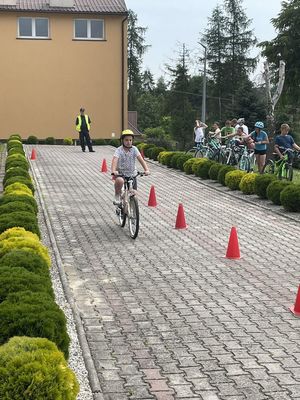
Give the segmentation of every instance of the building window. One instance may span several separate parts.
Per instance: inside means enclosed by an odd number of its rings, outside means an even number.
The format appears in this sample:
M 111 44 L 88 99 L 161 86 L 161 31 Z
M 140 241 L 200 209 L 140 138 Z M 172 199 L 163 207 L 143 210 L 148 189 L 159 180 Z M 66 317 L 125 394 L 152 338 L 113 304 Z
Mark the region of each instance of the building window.
M 46 18 L 34 18 L 20 17 L 18 20 L 18 37 L 25 38 L 49 38 L 49 20 Z
M 98 40 L 103 40 L 104 38 L 104 22 L 103 20 L 99 20 L 75 19 L 74 22 L 74 37 L 75 39 Z

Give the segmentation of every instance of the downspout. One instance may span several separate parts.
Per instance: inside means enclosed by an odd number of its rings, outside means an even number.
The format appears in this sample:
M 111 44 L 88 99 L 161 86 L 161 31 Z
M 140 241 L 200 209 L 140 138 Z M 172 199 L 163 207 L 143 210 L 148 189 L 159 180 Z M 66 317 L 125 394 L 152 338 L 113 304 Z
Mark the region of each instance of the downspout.
M 124 120 L 125 120 L 124 110 L 125 100 L 124 102 L 125 94 L 125 90 L 126 92 L 125 85 L 125 79 L 128 79 L 125 76 L 124 67 L 125 69 L 125 46 L 124 33 L 125 21 L 127 21 L 128 17 L 128 15 L 126 15 L 126 16 L 122 21 L 122 47 L 121 51 L 122 65 L 122 83 L 121 97 L 122 95 L 121 104 L 121 111 L 122 119 L 121 121 L 122 131 L 126 128 Z

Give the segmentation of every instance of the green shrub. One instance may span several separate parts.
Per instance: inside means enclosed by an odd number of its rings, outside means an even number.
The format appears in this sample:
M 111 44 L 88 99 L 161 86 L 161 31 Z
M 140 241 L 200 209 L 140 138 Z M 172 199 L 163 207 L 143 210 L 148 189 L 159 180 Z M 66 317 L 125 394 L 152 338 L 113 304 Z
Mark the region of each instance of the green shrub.
M 4 343 L 14 336 L 20 336 L 39 337 L 46 338 L 54 342 L 65 355 L 68 359 L 68 352 L 69 338 L 66 329 L 66 322 L 65 315 L 52 298 L 44 292 L 33 293 L 28 290 L 23 292 L 11 293 L 7 297 L 0 305 L 0 344 Z
M 18 148 L 23 149 L 23 147 L 22 142 L 18 139 L 11 139 L 13 140 L 8 140 L 7 145 L 7 150 L 10 150 L 12 148 Z
M 27 139 L 27 144 L 37 144 L 38 142 L 38 138 L 36 136 L 32 135 L 30 135 Z
M 24 202 L 24 203 L 20 201 L 15 201 L 11 202 L 8 202 L 10 203 L 0 205 L 0 215 L 7 214 L 17 211 L 20 212 L 25 211 L 29 212 L 33 214 L 37 214 L 36 213 L 33 207 L 30 205 Z
M 191 174 L 193 173 L 192 169 L 194 162 L 198 159 L 193 157 L 191 158 L 190 158 L 186 161 L 184 162 L 183 167 L 185 173 L 187 174 Z
M 55 138 L 53 137 L 47 137 L 45 140 L 45 144 L 52 145 L 56 144 L 55 143 Z
M 197 175 L 197 171 L 199 166 L 200 165 L 206 162 L 207 160 L 207 158 L 197 158 L 193 164 L 192 166 L 192 170 L 193 174 Z
M 226 175 L 228 172 L 236 170 L 236 168 L 232 166 L 228 165 L 225 165 L 221 167 L 218 173 L 217 179 L 219 183 L 225 186 L 225 179 Z
M 143 147 L 144 155 L 145 157 L 149 158 L 150 151 L 151 149 L 157 147 L 153 144 L 148 144 L 148 143 Z
M 180 157 L 186 153 L 180 152 L 174 152 L 171 158 L 170 157 L 170 162 L 168 166 L 175 169 L 179 168 L 177 166 L 177 161 L 179 158 Z
M 34 208 L 36 215 L 38 211 L 38 209 L 37 204 L 35 199 L 32 195 L 24 194 L 6 194 L 8 195 L 0 196 L 0 205 L 6 204 L 15 201 L 19 201 L 28 204 L 32 207 Z
M 66 145 L 72 145 L 73 143 L 73 139 L 71 138 L 64 138 L 63 140 L 63 144 Z M 95 141 L 92 143 L 97 144 L 99 143 L 95 143 Z
M 24 156 L 26 155 L 20 154 L 14 154 L 7 156 L 6 161 L 6 162 L 11 161 L 27 161 L 26 157 Z
M 40 232 L 36 215 L 27 211 L 17 211 L 6 214 L 0 215 L 0 233 L 1 233 L 10 228 L 15 227 L 22 227 L 29 231 L 36 233 L 40 238 Z
M 248 173 L 241 179 L 239 187 L 242 192 L 247 195 L 254 194 L 255 192 L 255 179 L 257 178 L 258 174 L 256 173 Z
M 17 182 L 21 183 L 27 186 L 32 192 L 33 195 L 35 190 L 31 178 L 27 178 L 23 176 L 14 176 L 10 178 L 5 180 L 4 187 L 5 188 L 10 185 Z
M 281 205 L 280 196 L 282 190 L 287 186 L 292 184 L 291 182 L 280 180 L 276 180 L 272 182 L 271 182 L 267 188 L 266 194 L 268 199 L 277 205 Z
M 4 266 L 0 268 L 0 279 L 1 283 L 0 288 L 0 303 L 5 300 L 10 293 L 16 293 L 22 291 L 40 292 L 44 292 L 54 299 L 54 295 L 51 283 L 50 276 L 46 281 L 44 276 L 40 276 L 21 267 L 12 267 Z
M 246 171 L 236 170 L 235 171 L 231 171 L 226 174 L 225 179 L 225 185 L 232 190 L 239 190 L 239 185 L 241 181 L 241 180 L 247 173 Z
M 270 183 L 276 180 L 276 176 L 272 174 L 265 174 L 261 175 L 258 175 L 255 180 L 254 185 L 255 195 L 256 193 L 259 197 L 263 199 L 267 199 L 267 189 Z
M 11 148 L 8 152 L 8 156 L 15 154 L 20 154 L 25 155 L 25 153 L 23 149 L 22 148 L 18 148 L 15 147 Z
M 5 254 L 0 259 L 0 270 L 7 267 L 12 268 L 19 267 L 34 273 L 45 277 L 45 279 L 49 279 L 49 268 L 45 260 L 42 256 L 35 252 L 35 250 L 30 248 L 18 249 L 13 249 Z
M 120 140 L 116 139 L 111 139 L 108 144 L 114 147 L 119 147 L 120 145 Z
M 17 140 L 22 141 L 22 139 L 20 135 L 18 134 L 12 134 L 8 139 L 8 141 L 13 140 Z
M 31 195 L 32 197 L 32 191 L 24 184 L 17 182 L 11 184 L 6 186 L 4 192 L 5 196 L 7 194 L 12 194 L 15 192 L 22 192 L 25 194 Z
M 147 143 L 143 142 L 136 144 L 136 146 L 140 152 L 143 148 L 144 150 L 144 148 Z
M 162 152 L 166 150 L 162 147 L 154 147 L 149 150 L 149 158 L 155 160 L 153 161 L 157 161 L 158 155 Z
M 6 159 L 5 167 L 5 171 L 13 167 L 19 167 L 27 171 L 29 170 L 29 164 L 27 160 L 13 160 L 7 161 Z
M 159 162 L 164 165 L 168 165 L 169 161 L 169 160 L 172 156 L 175 153 L 172 151 L 166 151 L 161 153 L 160 152 L 158 159 Z
M 177 168 L 182 171 L 184 171 L 184 166 L 185 162 L 194 157 L 192 156 L 194 155 L 183 153 L 177 160 Z
M 27 250 L 31 250 L 43 258 L 49 268 L 51 263 L 47 248 L 40 242 L 35 239 L 24 237 L 12 237 L 7 239 L 0 241 L 0 259 L 6 254 L 11 251 L 16 249 Z
M 39 242 L 39 238 L 36 234 L 26 230 L 24 228 L 15 226 L 17 227 L 13 227 L 6 230 L 0 234 L 0 241 L 15 237 L 19 237 L 33 239 Z
M 18 176 L 22 176 L 26 178 L 30 178 L 30 175 L 27 170 L 20 167 L 12 167 L 7 170 L 4 177 L 4 182 L 3 180 L 4 184 L 6 180 L 12 178 L 10 177 Z
M 281 191 L 280 198 L 281 203 L 285 210 L 292 212 L 300 212 L 300 185 L 298 184 L 291 184 L 286 187 Z
M 209 177 L 209 171 L 211 167 L 215 162 L 212 160 L 205 159 L 205 162 L 199 164 L 196 172 L 196 176 L 197 176 L 203 179 L 208 179 Z
M 4 400 L 22 400 L 26 399 L 35 400 L 76 400 L 79 390 L 79 386 L 75 374 L 68 366 L 63 356 L 54 343 L 46 339 L 40 338 L 14 337 L 7 343 L 0 347 L 0 398 Z
M 218 177 L 218 174 L 220 170 L 224 165 L 219 163 L 216 163 L 212 164 L 209 170 L 209 177 L 212 181 L 213 180 L 217 181 Z

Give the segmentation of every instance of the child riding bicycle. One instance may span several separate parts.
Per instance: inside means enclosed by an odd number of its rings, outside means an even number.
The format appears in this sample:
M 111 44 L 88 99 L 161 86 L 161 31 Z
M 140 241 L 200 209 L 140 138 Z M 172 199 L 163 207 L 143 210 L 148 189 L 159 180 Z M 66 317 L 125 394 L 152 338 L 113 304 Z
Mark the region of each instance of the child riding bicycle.
M 282 124 L 281 127 L 281 131 L 280 135 L 276 136 L 275 141 L 274 151 L 276 152 L 280 159 L 283 159 L 285 152 L 288 156 L 289 163 L 292 163 L 293 161 L 294 154 L 293 150 L 296 149 L 294 150 L 300 151 L 300 147 L 295 143 L 293 138 L 292 136 L 288 134 L 290 129 L 289 125 L 287 124 Z
M 120 138 L 121 142 L 121 146 L 117 148 L 114 154 L 112 161 L 111 168 L 111 172 L 115 179 L 115 200 L 113 203 L 118 206 L 120 205 L 120 197 L 122 188 L 124 183 L 124 179 L 134 176 L 137 173 L 135 163 L 137 159 L 144 169 L 145 175 L 149 175 L 149 170 L 147 165 L 137 147 L 133 145 L 134 133 L 128 129 L 123 131 Z M 137 187 L 137 182 L 135 177 L 133 187 L 136 191 Z

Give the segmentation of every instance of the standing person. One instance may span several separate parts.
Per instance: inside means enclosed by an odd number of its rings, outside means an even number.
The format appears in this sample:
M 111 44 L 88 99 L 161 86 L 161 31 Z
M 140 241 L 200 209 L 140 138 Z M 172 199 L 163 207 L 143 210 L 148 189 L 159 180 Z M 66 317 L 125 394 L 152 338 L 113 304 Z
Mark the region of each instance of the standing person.
M 127 129 L 122 132 L 120 140 L 121 140 L 121 146 L 117 148 L 112 159 L 111 170 L 112 175 L 114 175 L 115 179 L 115 199 L 114 204 L 118 206 L 120 205 L 120 197 L 122 188 L 124 183 L 124 178 L 117 175 L 123 175 L 125 178 L 133 176 L 137 173 L 135 163 L 137 159 L 143 168 L 147 176 L 150 173 L 147 165 L 137 147 L 133 145 L 134 134 L 131 130 Z M 137 187 L 137 182 L 135 177 L 133 184 L 133 187 L 136 191 Z
M 92 145 L 89 132 L 90 130 L 91 121 L 88 115 L 86 113 L 85 115 L 85 110 L 84 108 L 80 108 L 80 114 L 77 116 L 75 126 L 76 124 L 76 129 L 79 133 L 80 144 L 83 152 L 85 152 L 85 151 L 86 144 L 89 150 L 89 152 L 95 152 L 92 147 Z
M 258 170 L 260 174 L 262 174 L 264 168 L 266 157 L 267 144 L 269 144 L 269 141 L 267 133 L 263 130 L 264 128 L 264 123 L 260 121 L 257 121 L 254 126 L 254 130 L 250 135 L 253 140 L 254 140 L 255 144 L 254 151 L 258 167 Z
M 218 142 L 220 143 L 221 141 L 221 133 L 220 124 L 218 122 L 214 122 L 213 127 L 212 126 L 213 130 L 208 133 L 209 138 L 214 139 Z
M 225 126 L 221 128 L 221 138 L 223 145 L 224 143 L 227 135 L 229 135 L 235 133 L 235 129 L 232 125 L 231 127 L 231 121 L 226 119 Z
M 288 155 L 290 164 L 293 160 L 293 154 L 292 150 L 294 149 L 298 151 L 300 151 L 300 147 L 295 143 L 293 138 L 292 136 L 288 134 L 290 130 L 290 128 L 288 124 L 282 124 L 281 127 L 281 134 L 276 136 L 275 141 L 274 151 L 277 153 L 281 160 L 284 157 L 283 153 L 288 150 Z
M 197 120 L 195 121 L 194 134 L 195 146 L 198 147 L 199 147 L 200 143 L 202 143 L 204 139 L 204 129 L 207 128 L 207 125 L 199 120 Z
M 243 132 L 248 135 L 249 134 L 249 130 L 247 126 L 246 127 L 244 118 L 239 118 L 237 121 L 237 123 L 235 127 L 236 131 L 237 131 L 238 128 L 241 127 L 243 128 Z

